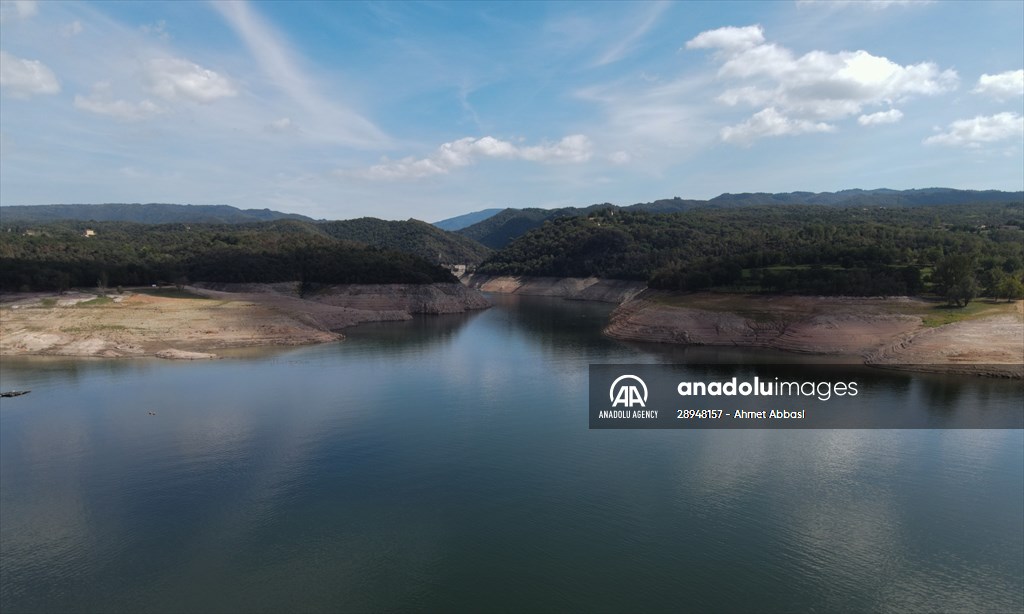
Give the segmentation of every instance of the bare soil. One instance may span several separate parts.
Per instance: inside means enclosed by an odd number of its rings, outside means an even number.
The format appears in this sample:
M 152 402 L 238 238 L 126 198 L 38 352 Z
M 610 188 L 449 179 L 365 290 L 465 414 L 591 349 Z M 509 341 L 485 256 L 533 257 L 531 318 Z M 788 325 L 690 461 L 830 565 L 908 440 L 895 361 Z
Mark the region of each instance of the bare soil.
M 451 283 L 459 289 L 413 289 L 403 286 L 374 286 L 362 291 L 354 286 L 322 293 L 324 300 L 307 300 L 296 295 L 290 285 L 241 287 L 239 293 L 190 286 L 184 291 L 129 291 L 104 297 L 91 293 L 5 295 L 0 302 L 0 355 L 44 355 L 110 357 L 154 356 L 171 359 L 200 359 L 216 357 L 216 350 L 260 346 L 288 346 L 338 341 L 345 337 L 339 330 L 364 322 L 410 320 L 410 311 L 438 313 L 486 307 L 486 301 L 473 291 Z M 348 306 L 342 296 L 355 293 L 362 308 Z M 411 296 L 420 302 L 410 308 Z

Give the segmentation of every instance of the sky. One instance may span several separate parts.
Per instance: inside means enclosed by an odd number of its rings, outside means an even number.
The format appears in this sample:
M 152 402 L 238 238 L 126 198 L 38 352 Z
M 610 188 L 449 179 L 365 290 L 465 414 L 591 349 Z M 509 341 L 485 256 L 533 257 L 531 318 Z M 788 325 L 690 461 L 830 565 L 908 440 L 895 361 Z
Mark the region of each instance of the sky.
M 0 2 L 0 205 L 125 202 L 227 204 L 242 208 L 268 208 L 328 219 L 363 217 L 435 221 L 484 208 L 581 206 L 607 202 L 623 205 L 674 197 L 704 199 L 723 193 L 933 188 L 1024 190 L 1024 2 L 803 2 L 412 3 L 300 2 Z

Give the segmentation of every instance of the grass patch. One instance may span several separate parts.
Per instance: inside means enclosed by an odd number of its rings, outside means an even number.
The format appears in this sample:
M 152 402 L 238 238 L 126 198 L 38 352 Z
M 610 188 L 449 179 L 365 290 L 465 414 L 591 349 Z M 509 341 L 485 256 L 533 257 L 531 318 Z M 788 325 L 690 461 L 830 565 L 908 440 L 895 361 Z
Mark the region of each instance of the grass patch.
M 40 306 L 49 308 L 55 306 L 57 302 L 57 298 L 44 298 L 40 300 Z
M 71 333 L 88 333 L 104 331 L 122 331 L 129 330 L 128 327 L 120 325 L 113 325 L 95 324 L 97 325 L 85 326 L 62 327 L 60 332 Z
M 954 307 L 944 304 L 934 305 L 921 312 L 922 322 L 925 327 L 932 328 L 981 317 L 1004 314 L 1016 314 L 1015 304 L 1011 303 L 994 303 L 983 299 L 973 301 L 965 307 Z
M 134 293 L 164 298 L 185 299 L 189 299 L 210 300 L 210 298 L 187 290 L 174 288 L 141 288 L 132 290 Z

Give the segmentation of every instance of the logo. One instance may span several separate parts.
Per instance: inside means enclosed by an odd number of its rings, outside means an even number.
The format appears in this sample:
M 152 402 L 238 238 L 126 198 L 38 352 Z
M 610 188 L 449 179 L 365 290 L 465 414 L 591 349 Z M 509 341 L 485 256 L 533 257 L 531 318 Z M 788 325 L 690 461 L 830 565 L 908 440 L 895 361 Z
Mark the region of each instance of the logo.
M 647 387 L 642 379 L 634 375 L 627 374 L 619 377 L 614 380 L 609 389 L 609 398 L 612 403 L 612 407 L 623 406 L 627 408 L 631 408 L 637 405 L 644 408 L 648 397 L 648 392 Z M 630 380 L 634 381 L 638 385 L 626 383 Z

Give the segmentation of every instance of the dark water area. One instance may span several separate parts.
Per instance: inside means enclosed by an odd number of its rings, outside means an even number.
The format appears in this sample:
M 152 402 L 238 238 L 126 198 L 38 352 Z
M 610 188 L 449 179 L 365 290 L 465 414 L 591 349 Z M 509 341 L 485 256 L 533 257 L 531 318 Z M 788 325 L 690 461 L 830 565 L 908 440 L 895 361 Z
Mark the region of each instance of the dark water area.
M 1 366 L 0 389 L 32 389 L 33 393 L 0 403 L 0 610 L 6 612 L 511 611 L 919 611 L 1024 611 L 1024 430 L 589 430 L 587 406 L 588 364 L 800 360 L 809 358 L 733 349 L 672 348 L 622 343 L 600 335 L 611 306 L 543 298 L 492 296 L 496 307 L 482 312 L 357 327 L 340 343 L 277 351 L 239 352 L 215 362 L 6 359 Z M 1020 383 L 975 381 L 930 386 L 927 375 L 904 374 L 870 402 L 896 410 L 909 397 L 952 414 L 987 398 L 1014 398 Z

